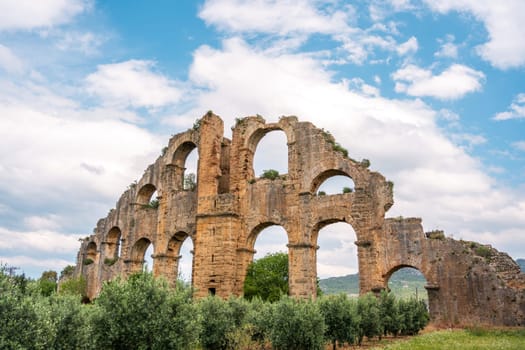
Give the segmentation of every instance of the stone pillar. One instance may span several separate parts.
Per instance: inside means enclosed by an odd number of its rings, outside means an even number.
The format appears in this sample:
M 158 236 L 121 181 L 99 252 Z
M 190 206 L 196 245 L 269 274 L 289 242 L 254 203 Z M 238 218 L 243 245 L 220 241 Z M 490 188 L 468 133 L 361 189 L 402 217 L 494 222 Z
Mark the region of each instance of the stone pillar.
M 288 244 L 289 260 L 289 295 L 295 297 L 306 299 L 316 297 L 316 280 L 317 276 L 316 271 L 316 263 L 315 259 L 317 247 L 308 242 L 292 243 Z
M 155 262 L 154 267 L 154 276 L 161 276 L 165 278 L 168 282 L 171 287 L 175 287 L 178 277 L 178 262 L 181 256 L 170 256 L 166 254 L 157 254 L 153 256 Z
M 211 294 L 226 298 L 235 293 L 236 288 L 236 234 L 240 229 L 239 219 L 234 214 L 230 215 L 224 213 L 217 215 L 202 215 L 197 217 L 197 243 L 194 249 L 195 254 L 194 261 L 194 278 L 193 283 L 195 290 L 195 296 L 200 297 L 204 297 Z
M 248 267 L 253 262 L 253 258 L 256 251 L 252 249 L 246 248 L 237 248 L 237 256 L 236 279 L 236 283 L 234 287 L 234 295 L 243 295 L 244 284 Z

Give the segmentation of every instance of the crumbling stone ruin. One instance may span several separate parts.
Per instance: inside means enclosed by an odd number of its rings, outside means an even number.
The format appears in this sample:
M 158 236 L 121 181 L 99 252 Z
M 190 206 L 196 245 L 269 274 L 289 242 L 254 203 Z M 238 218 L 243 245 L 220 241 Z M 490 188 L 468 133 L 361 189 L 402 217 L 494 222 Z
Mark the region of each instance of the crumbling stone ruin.
M 142 269 L 145 252 L 150 244 L 154 246 L 153 273 L 175 283 L 177 278 L 179 254 L 182 243 L 187 239 L 194 241 L 192 280 L 196 298 L 212 293 L 222 297 L 242 294 L 246 270 L 253 258 L 255 240 L 261 231 L 270 225 L 281 225 L 288 234 L 289 271 L 289 289 L 292 296 L 300 298 L 316 297 L 316 258 L 318 233 L 324 226 L 337 222 L 346 222 L 352 226 L 357 236 L 360 292 L 379 292 L 386 287 L 391 274 L 403 267 L 414 267 L 426 277 L 430 314 L 434 323 L 446 325 L 487 324 L 496 325 L 525 325 L 525 276 L 509 256 L 485 245 L 448 238 L 441 232 L 424 233 L 420 218 L 385 218 L 385 214 L 393 204 L 393 185 L 380 174 L 369 170 L 369 162 L 352 160 L 330 134 L 308 122 L 299 122 L 296 117 L 281 117 L 277 123 L 268 123 L 260 116 L 238 119 L 232 130 L 232 140 L 225 138 L 223 120 L 209 111 L 192 129 L 172 137 L 162 155 L 146 169 L 141 179 L 127 189 L 107 216 L 99 221 L 92 235 L 84 240 L 78 253 L 75 275 L 86 278 L 88 297 L 92 299 L 100 292 L 103 282 L 118 276 L 126 276 Z M 275 179 L 256 178 L 253 168 L 254 154 L 258 143 L 266 133 L 279 129 L 286 134 L 288 150 L 288 173 Z M 327 179 L 338 174 L 351 178 L 355 185 L 353 192 L 334 195 L 317 196 L 318 187 Z M 199 157 L 196 188 L 185 191 L 183 183 L 186 157 L 196 147 Z M 148 205 L 154 192 L 158 194 L 158 205 Z

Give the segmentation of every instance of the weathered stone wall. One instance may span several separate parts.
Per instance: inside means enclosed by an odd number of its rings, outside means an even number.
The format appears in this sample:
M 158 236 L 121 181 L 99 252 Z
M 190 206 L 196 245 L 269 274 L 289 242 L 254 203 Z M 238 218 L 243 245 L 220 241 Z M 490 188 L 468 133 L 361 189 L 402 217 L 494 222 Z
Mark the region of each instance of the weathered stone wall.
M 240 119 L 232 129 L 232 140 L 223 137 L 223 120 L 209 112 L 190 130 L 172 137 L 162 155 L 145 172 L 141 179 L 124 193 L 106 218 L 100 220 L 92 235 L 85 239 L 79 250 L 76 273 L 85 277 L 88 283 L 88 295 L 91 299 L 99 293 L 103 281 L 141 270 L 148 245 L 154 245 L 153 274 L 165 276 L 172 284 L 176 282 L 180 249 L 184 239 L 192 239 L 194 246 L 192 281 L 198 298 L 213 293 L 223 297 L 241 295 L 248 265 L 253 259 L 255 242 L 259 233 L 268 226 L 280 225 L 286 230 L 288 237 L 290 295 L 303 298 L 316 297 L 316 261 L 318 232 L 325 226 L 337 222 L 346 222 L 356 230 L 361 293 L 386 289 L 389 276 L 399 268 L 410 266 L 418 269 L 426 276 L 431 316 L 435 322 L 450 324 L 482 323 L 515 325 L 525 323 L 525 278 L 515 263 L 506 255 L 472 242 L 454 241 L 440 233 L 424 234 L 420 219 L 385 219 L 385 214 L 393 203 L 393 187 L 381 174 L 368 170 L 366 161 L 358 162 L 350 158 L 339 148 L 330 134 L 307 122 L 299 122 L 296 117 L 283 117 L 276 123 L 267 123 L 259 116 Z M 288 149 L 288 173 L 274 180 L 255 177 L 253 167 L 254 152 L 261 138 L 273 130 L 281 130 L 286 134 Z M 336 175 L 351 177 L 355 185 L 354 192 L 335 195 L 317 196 L 318 188 L 326 179 Z M 199 159 L 196 189 L 185 190 L 183 184 L 185 159 L 194 148 L 198 149 Z M 155 190 L 158 197 L 158 206 L 148 205 Z

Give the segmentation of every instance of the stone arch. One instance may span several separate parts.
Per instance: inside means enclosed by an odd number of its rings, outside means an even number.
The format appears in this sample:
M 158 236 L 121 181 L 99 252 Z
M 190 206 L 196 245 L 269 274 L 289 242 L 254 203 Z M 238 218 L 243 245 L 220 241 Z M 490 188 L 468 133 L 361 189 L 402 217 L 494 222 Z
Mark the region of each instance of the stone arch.
M 290 238 L 289 235 L 289 231 L 283 224 L 271 221 L 267 221 L 267 222 L 260 223 L 254 226 L 249 232 L 245 245 L 247 249 L 249 249 L 253 250 L 256 242 L 257 238 L 262 231 L 269 227 L 274 226 L 282 226 L 285 231 L 289 242 Z
M 261 176 L 265 170 L 269 170 L 270 169 L 278 171 L 280 175 L 287 174 L 289 173 L 288 165 L 289 163 L 289 153 L 287 137 L 284 131 L 280 129 L 276 129 L 267 132 L 258 140 L 253 157 L 253 171 L 256 177 Z
M 172 270 L 176 275 L 175 280 L 179 277 L 180 265 L 180 259 L 183 258 L 181 251 L 182 246 L 186 243 L 189 238 L 194 247 L 195 245 L 194 239 L 191 235 L 184 231 L 178 231 L 172 236 L 168 242 L 167 251 L 166 255 L 169 259 L 173 261 L 173 265 Z M 193 258 L 193 254 L 191 254 L 191 259 L 192 273 L 193 275 L 193 267 L 194 263 Z M 189 276 L 190 278 L 193 276 Z
M 238 262 L 239 260 L 238 269 L 239 276 L 240 281 L 239 285 L 241 289 L 240 292 L 241 294 L 243 288 L 245 279 L 247 274 L 249 265 L 254 261 L 254 257 L 257 252 L 255 248 L 256 241 L 259 236 L 261 232 L 273 226 L 277 226 L 282 228 L 285 232 L 286 236 L 286 241 L 289 242 L 290 240 L 290 233 L 288 229 L 282 224 L 277 222 L 271 221 L 265 221 L 257 224 L 250 229 L 243 248 L 237 249 L 238 255 Z
M 171 164 L 175 166 L 175 190 L 181 190 L 185 189 L 184 182 L 185 173 L 186 167 L 186 161 L 191 152 L 197 149 L 198 153 L 198 147 L 196 143 L 192 141 L 185 141 L 178 146 L 175 151 L 171 160 Z
M 97 255 L 98 254 L 97 249 L 97 245 L 94 241 L 90 241 L 92 242 L 89 242 L 86 248 L 86 259 L 90 259 L 94 262 L 96 261 Z
M 105 254 L 107 258 L 112 259 L 118 259 L 120 256 L 122 233 L 118 226 L 114 226 L 108 231 L 106 239 L 106 252 Z
M 350 174 L 342 170 L 338 169 L 329 169 L 319 173 L 311 182 L 310 187 L 310 193 L 315 194 L 318 190 L 321 185 L 327 180 L 335 176 L 343 176 L 348 178 L 353 182 L 354 182 L 354 186 L 355 188 L 355 183 L 352 177 Z
M 420 272 L 423 276 L 426 282 L 424 287 L 425 291 L 420 291 L 426 295 L 426 297 L 418 298 L 419 299 L 424 299 L 428 302 L 427 306 L 429 309 L 430 317 L 432 318 L 436 316 L 433 313 L 434 309 L 433 305 L 435 305 L 438 298 L 438 290 L 434 290 L 434 288 L 430 285 L 428 275 L 422 268 L 414 265 L 406 264 L 399 264 L 390 268 L 384 276 L 384 285 L 386 290 L 390 292 L 389 282 L 393 274 L 403 269 L 408 268 L 416 270 Z
M 355 244 L 359 239 L 358 231 L 354 225 L 350 217 L 343 216 L 338 218 L 334 217 L 320 221 L 314 225 L 312 231 L 310 239 L 311 245 L 316 248 L 311 252 L 314 254 L 313 259 L 313 264 L 312 268 L 315 272 L 315 276 L 318 277 L 318 255 L 319 249 L 324 249 L 319 243 L 319 233 L 325 228 L 331 225 L 339 223 L 343 223 L 347 225 L 351 229 L 350 236 L 356 240 L 351 243 Z M 359 273 L 359 249 L 357 245 L 356 246 L 355 257 L 350 255 L 350 258 L 354 258 L 357 262 L 357 270 Z M 328 276 L 331 277 L 336 277 L 334 276 Z
M 157 190 L 156 186 L 150 183 L 143 185 L 139 190 L 137 194 L 136 201 L 136 203 L 143 205 L 145 205 L 149 204 L 152 199 L 153 194 L 157 191 Z
M 418 266 L 409 264 L 397 264 L 390 268 L 384 276 L 384 278 L 386 284 L 393 274 L 403 268 L 410 268 L 415 269 L 421 272 L 427 281 L 429 281 L 427 274 L 423 269 L 422 266 Z
M 130 257 L 131 266 L 130 268 L 131 272 L 138 272 L 142 270 L 145 259 L 145 254 L 150 245 L 154 245 L 154 243 L 144 236 L 136 241 L 131 250 Z M 155 263 L 153 261 L 153 266 Z
M 293 138 L 292 131 L 278 123 L 270 123 L 260 127 L 256 129 L 246 138 L 246 142 L 244 146 L 250 152 L 245 153 L 247 158 L 244 161 L 244 166 L 248 172 L 248 178 L 254 178 L 259 175 L 254 173 L 254 158 L 257 146 L 264 136 L 269 133 L 273 131 L 282 131 L 286 135 L 288 151 L 288 155 L 289 155 L 290 151 L 289 146 Z M 288 168 L 288 172 L 290 172 L 290 165 L 288 164 Z M 290 157 L 288 156 L 288 162 Z

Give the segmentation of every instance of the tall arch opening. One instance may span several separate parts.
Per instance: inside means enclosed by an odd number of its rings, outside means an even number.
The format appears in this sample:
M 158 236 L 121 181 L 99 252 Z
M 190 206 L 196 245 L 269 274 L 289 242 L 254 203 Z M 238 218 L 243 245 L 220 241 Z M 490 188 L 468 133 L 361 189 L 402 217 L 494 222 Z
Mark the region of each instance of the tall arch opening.
M 168 252 L 169 256 L 175 258 L 176 264 L 176 278 L 188 284 L 191 284 L 192 280 L 193 256 L 193 242 L 190 236 L 185 232 L 180 231 L 173 235 L 168 244 Z
M 356 233 L 351 225 L 345 222 L 328 221 L 318 225 L 318 230 L 316 236 L 315 243 L 318 248 L 316 254 L 316 261 L 317 277 L 319 281 L 319 287 L 324 294 L 335 294 L 344 293 L 350 296 L 359 296 L 359 276 L 358 253 L 357 246 L 354 244 L 357 239 Z
M 342 171 L 333 169 L 324 172 L 320 174 L 313 180 L 311 188 L 311 193 L 319 195 L 330 195 L 352 193 L 355 189 L 355 183 L 349 175 Z
M 92 242 L 89 243 L 86 250 L 86 257 L 85 255 L 86 260 L 90 261 L 89 263 L 95 262 L 96 261 L 97 253 L 97 247 L 96 243 L 92 241 Z
M 153 270 L 154 261 L 152 256 L 154 251 L 154 248 L 152 243 L 149 239 L 145 238 L 140 238 L 134 245 L 131 252 L 131 260 L 133 264 L 132 272 L 149 271 L 148 272 Z
M 142 186 L 138 192 L 137 195 L 137 203 L 145 206 L 158 207 L 158 198 L 157 200 L 158 195 L 156 187 L 152 184 L 147 184 L 143 186 Z
M 175 152 L 172 161 L 177 167 L 177 189 L 182 190 L 187 190 L 192 191 L 196 189 L 198 170 L 198 150 L 196 144 L 190 141 L 188 141 L 181 144 Z
M 288 173 L 288 150 L 286 134 L 281 130 L 272 130 L 256 137 L 254 140 L 256 143 L 253 164 L 253 169 L 255 177 L 259 177 L 263 175 L 266 170 L 276 170 L 280 175 Z
M 405 299 L 413 298 L 424 301 L 428 307 L 429 297 L 426 289 L 427 281 L 425 277 L 420 270 L 415 267 L 407 265 L 400 265 L 392 269 L 387 275 L 387 283 L 389 292 L 393 294 L 396 298 Z
M 119 227 L 115 226 L 108 232 L 106 242 L 106 253 L 105 262 L 107 265 L 111 265 L 118 260 L 121 254 L 121 235 L 122 237 L 121 231 Z
M 244 287 L 244 296 L 249 299 L 258 296 L 264 300 L 275 301 L 279 299 L 282 294 L 288 294 L 288 247 L 287 249 L 288 237 L 286 231 L 283 227 L 270 223 L 260 225 L 251 233 L 248 243 L 253 249 L 254 253 L 252 262 L 248 267 Z

